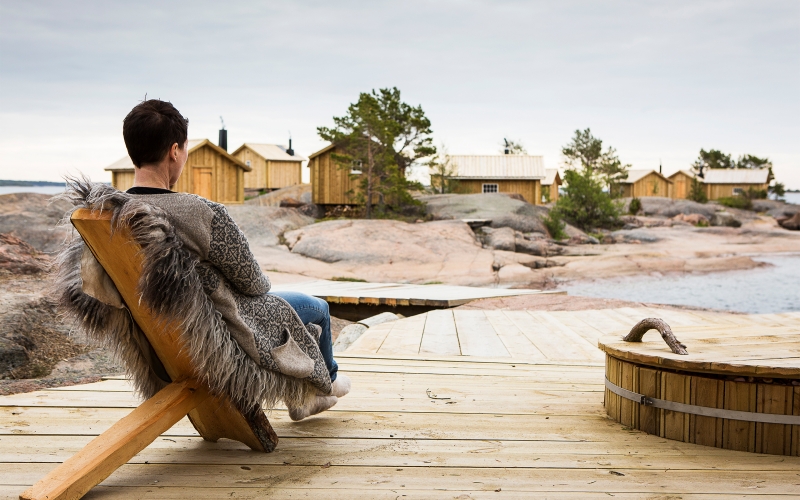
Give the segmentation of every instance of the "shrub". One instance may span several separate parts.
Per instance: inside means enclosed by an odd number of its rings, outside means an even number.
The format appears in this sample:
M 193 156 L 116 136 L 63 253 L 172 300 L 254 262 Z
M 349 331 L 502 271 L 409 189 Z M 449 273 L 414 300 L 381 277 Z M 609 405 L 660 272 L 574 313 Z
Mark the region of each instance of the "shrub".
M 614 201 L 608 193 L 604 192 L 602 184 L 593 175 L 591 171 L 585 170 L 581 171 L 567 170 L 564 177 L 565 181 L 564 195 L 559 198 L 554 208 L 561 218 L 585 231 L 589 231 L 596 228 L 604 228 L 611 229 L 620 226 L 619 217 L 621 213 L 621 203 Z
M 730 197 L 722 197 L 717 200 L 721 205 L 733 208 L 739 209 L 752 210 L 753 208 L 752 200 L 746 196 L 738 195 Z
M 700 203 L 706 203 L 708 200 L 703 184 L 695 177 L 692 181 L 689 192 L 687 196 L 688 199 Z
M 564 231 L 565 225 L 558 211 L 555 208 L 550 210 L 546 216 L 541 219 L 551 238 L 555 240 L 567 239 L 567 235 Z
M 631 215 L 635 215 L 639 213 L 642 209 L 642 204 L 640 199 L 635 197 L 630 201 L 628 210 Z

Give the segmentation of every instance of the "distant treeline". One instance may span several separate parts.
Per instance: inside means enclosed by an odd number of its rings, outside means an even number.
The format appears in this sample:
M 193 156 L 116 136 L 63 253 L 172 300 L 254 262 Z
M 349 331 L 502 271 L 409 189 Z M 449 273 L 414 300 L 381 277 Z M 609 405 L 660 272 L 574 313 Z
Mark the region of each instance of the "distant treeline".
M 4 180 L 0 179 L 0 186 L 32 187 L 35 186 L 65 186 L 64 182 L 37 181 Z

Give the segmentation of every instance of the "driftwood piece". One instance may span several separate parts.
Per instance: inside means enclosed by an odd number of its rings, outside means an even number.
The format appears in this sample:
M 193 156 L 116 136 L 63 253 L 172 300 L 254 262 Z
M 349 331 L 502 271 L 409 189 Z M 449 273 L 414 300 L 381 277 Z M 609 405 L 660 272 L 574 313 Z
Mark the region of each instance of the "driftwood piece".
M 662 337 L 673 353 L 681 355 L 689 355 L 686 346 L 679 341 L 675 336 L 670 327 L 664 320 L 657 318 L 645 318 L 637 323 L 631 330 L 629 334 L 622 339 L 627 342 L 641 342 L 644 334 L 649 330 L 654 329 L 658 330 Z

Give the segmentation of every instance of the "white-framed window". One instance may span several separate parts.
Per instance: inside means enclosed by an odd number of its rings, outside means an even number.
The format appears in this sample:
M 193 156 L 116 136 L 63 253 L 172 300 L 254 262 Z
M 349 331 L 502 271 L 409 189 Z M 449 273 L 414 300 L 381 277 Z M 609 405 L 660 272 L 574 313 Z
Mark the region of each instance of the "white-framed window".
M 354 160 L 351 164 L 351 169 L 350 174 L 353 175 L 359 175 L 363 173 L 362 168 L 362 161 L 358 160 Z
M 484 183 L 482 186 L 482 192 L 485 193 L 495 193 L 499 192 L 499 185 L 495 183 Z
M 733 188 L 733 194 L 736 195 L 744 195 L 744 191 L 743 188 Z
M 246 160 L 246 162 L 245 162 L 247 166 L 251 166 L 251 160 Z

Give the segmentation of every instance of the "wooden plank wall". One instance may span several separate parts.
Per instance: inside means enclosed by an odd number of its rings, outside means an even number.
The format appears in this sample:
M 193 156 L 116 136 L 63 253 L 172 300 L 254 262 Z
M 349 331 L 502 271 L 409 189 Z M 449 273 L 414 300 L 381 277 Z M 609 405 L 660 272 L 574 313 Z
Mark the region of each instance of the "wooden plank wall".
M 312 199 L 315 204 L 331 204 L 336 205 L 355 204 L 353 196 L 346 193 L 352 189 L 355 193 L 358 188 L 358 178 L 353 178 L 348 169 L 342 168 L 334 162 L 331 156 L 336 150 L 332 149 L 313 158 L 308 162 L 311 173 Z
M 520 194 L 529 203 L 537 205 L 541 205 L 541 185 L 540 180 L 515 180 L 493 179 L 460 179 L 458 182 L 458 191 L 462 193 L 483 193 L 483 185 L 488 183 L 497 184 L 499 192 L 504 193 L 513 193 Z
M 686 199 L 690 191 L 692 182 L 692 178 L 686 175 L 681 172 L 670 178 L 673 182 L 672 193 L 672 198 L 679 199 Z
M 302 161 L 282 161 L 266 160 L 261 156 L 248 148 L 249 147 L 245 147 L 234 156 L 246 164 L 249 160 L 252 171 L 244 173 L 244 189 L 277 189 L 296 185 L 302 183 Z
M 249 148 L 245 147 L 235 155 L 240 160 L 246 164 L 249 160 L 252 171 L 244 173 L 244 189 L 266 189 L 268 184 L 266 173 L 267 168 L 266 161 L 259 155 L 252 152 Z
M 268 161 L 267 171 L 268 182 L 266 187 L 269 189 L 277 189 L 296 185 L 301 183 L 302 163 L 293 161 Z
M 768 184 L 706 184 L 706 193 L 709 200 L 715 200 L 724 197 L 729 197 L 734 196 L 734 189 L 737 188 L 742 189 L 745 193 L 751 187 L 755 189 L 764 190 L 768 188 Z
M 113 171 L 112 174 L 112 186 L 117 189 L 121 191 L 125 191 L 133 186 L 134 180 L 134 171 Z
M 632 184 L 623 184 L 623 197 L 668 197 L 671 195 L 670 184 L 653 172 Z
M 211 201 L 222 203 L 240 203 L 244 201 L 244 170 L 236 165 L 230 158 L 224 156 L 209 146 L 205 145 L 190 152 L 187 162 L 174 190 L 180 192 L 194 193 L 195 185 L 194 173 L 196 169 L 211 168 Z

